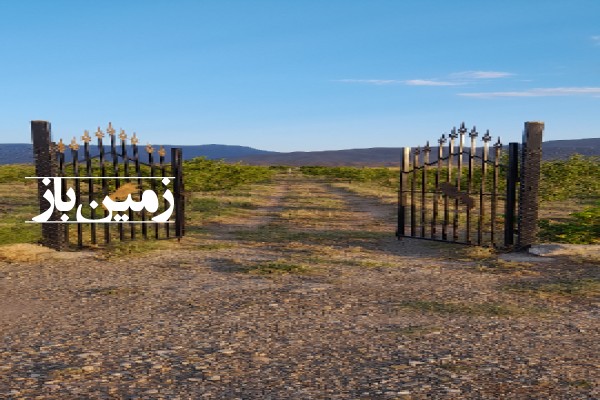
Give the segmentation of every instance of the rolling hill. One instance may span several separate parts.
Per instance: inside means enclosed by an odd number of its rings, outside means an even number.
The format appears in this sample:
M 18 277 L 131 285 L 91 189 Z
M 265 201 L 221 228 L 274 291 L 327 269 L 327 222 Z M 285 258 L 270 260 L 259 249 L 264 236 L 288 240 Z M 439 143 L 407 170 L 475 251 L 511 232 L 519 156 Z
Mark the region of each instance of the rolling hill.
M 277 152 L 261 150 L 249 147 L 211 144 L 205 145 L 171 146 L 165 144 L 167 163 L 170 159 L 170 147 L 182 147 L 185 160 L 202 156 L 212 159 L 222 159 L 228 162 L 240 162 L 252 165 L 287 165 L 291 166 L 312 165 L 337 166 L 341 165 L 352 166 L 397 166 L 400 160 L 401 148 L 373 148 L 304 152 Z M 600 138 L 547 141 L 543 145 L 543 159 L 565 159 L 574 153 L 590 156 L 600 156 Z M 33 163 L 31 144 L 1 144 L 0 149 L 0 164 L 27 163 Z M 97 154 L 97 146 L 91 146 L 91 154 Z M 432 161 L 437 152 L 436 148 L 432 148 Z M 70 160 L 70 151 L 66 151 L 66 161 Z M 140 153 L 145 152 L 141 146 Z M 131 155 L 131 149 L 127 150 Z M 159 147 L 155 145 L 155 150 Z M 107 159 L 111 159 L 108 154 Z

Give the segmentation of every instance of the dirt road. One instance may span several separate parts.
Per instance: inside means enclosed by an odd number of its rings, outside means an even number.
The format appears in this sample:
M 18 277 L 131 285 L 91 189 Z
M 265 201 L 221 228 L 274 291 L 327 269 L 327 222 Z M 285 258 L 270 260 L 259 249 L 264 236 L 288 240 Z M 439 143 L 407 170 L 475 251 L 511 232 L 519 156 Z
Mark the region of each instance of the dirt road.
M 320 181 L 288 176 L 255 191 L 267 200 L 244 215 L 214 225 L 192 220 L 186 240 L 148 253 L 104 259 L 101 253 L 86 253 L 79 258 L 49 259 L 29 263 L 0 261 L 0 398 L 12 399 L 424 399 L 577 399 L 598 398 L 599 358 L 598 289 L 585 290 L 587 282 L 598 282 L 598 265 L 584 261 L 563 260 L 523 263 L 502 262 L 484 252 L 430 242 L 398 241 L 394 238 L 394 206 Z

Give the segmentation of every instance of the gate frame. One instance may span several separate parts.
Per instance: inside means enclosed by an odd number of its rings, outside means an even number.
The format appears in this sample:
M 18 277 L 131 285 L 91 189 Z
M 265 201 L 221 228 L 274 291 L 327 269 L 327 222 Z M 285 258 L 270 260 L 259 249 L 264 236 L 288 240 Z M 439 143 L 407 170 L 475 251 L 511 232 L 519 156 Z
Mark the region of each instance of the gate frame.
M 506 174 L 506 190 L 504 222 L 504 248 L 513 251 L 525 251 L 536 242 L 538 229 L 539 199 L 539 186 L 541 174 L 542 139 L 544 127 L 544 122 L 525 122 L 522 138 L 522 144 L 511 142 L 508 146 L 508 162 Z M 437 208 L 438 198 L 434 196 L 434 207 L 432 223 L 431 238 L 426 238 L 424 232 L 424 207 L 425 179 L 421 183 L 421 236 L 416 235 L 417 206 L 414 200 L 416 169 L 422 169 L 421 173 L 425 175 L 428 161 L 429 143 L 422 149 L 418 147 L 414 152 L 414 157 L 411 169 L 411 147 L 405 147 L 402 153 L 399 176 L 397 237 L 400 241 L 403 237 L 457 243 L 456 229 L 449 238 L 447 226 L 456 222 L 458 208 L 455 204 L 453 221 L 451 221 L 448 194 L 443 197 L 443 221 L 441 239 L 437 239 L 434 227 L 438 212 Z M 463 123 L 459 129 L 460 134 L 459 153 L 454 152 L 454 141 L 458 136 L 454 128 L 449 136 L 447 182 L 451 182 L 452 157 L 458 155 L 458 165 L 462 166 L 463 138 L 466 131 Z M 440 168 L 442 164 L 443 146 L 447 139 L 443 134 L 439 141 L 438 154 L 437 164 L 436 183 L 436 191 L 438 191 L 441 180 Z M 484 148 L 482 157 L 482 174 L 485 175 L 488 158 L 488 143 L 491 139 L 488 132 L 483 136 Z M 474 127 L 469 136 L 471 140 L 471 149 L 469 153 L 469 187 L 473 169 L 474 140 L 477 134 Z M 500 148 L 500 139 L 494 146 L 496 154 L 494 161 L 494 188 L 497 184 Z M 406 235 L 406 214 L 410 205 L 410 235 Z M 425 153 L 423 166 L 419 166 L 419 152 Z M 496 202 L 498 192 L 493 188 L 492 203 Z M 476 244 L 481 245 L 481 225 L 478 225 L 479 238 Z M 483 187 L 480 191 L 480 204 L 483 204 Z M 460 180 L 451 183 L 455 186 L 460 185 Z M 413 174 L 409 187 L 409 173 Z M 492 245 L 496 245 L 492 237 Z M 491 206 L 494 214 L 495 207 Z M 471 215 L 467 211 L 467 218 Z M 515 245 L 515 233 L 517 238 Z
M 51 125 L 49 121 L 35 120 L 31 122 L 31 133 L 36 177 L 60 177 L 65 165 L 64 154 L 63 150 L 56 151 L 58 146 L 65 147 L 61 140 L 58 145 L 51 140 Z M 153 172 L 158 165 L 164 177 L 164 148 L 159 151 L 161 164 L 157 165 L 153 162 L 152 147 L 148 144 L 149 163 L 140 162 L 137 152 L 137 138 L 132 137 L 133 153 L 134 157 L 130 158 L 127 154 L 124 131 L 120 136 L 122 153 L 116 152 L 115 133 L 110 122 L 107 131 L 111 137 L 111 144 L 112 166 L 117 177 L 118 175 L 119 156 L 121 158 L 128 178 L 134 180 L 140 176 L 139 164 L 149 165 Z M 181 148 L 171 148 L 171 174 L 175 177 L 173 187 L 175 226 L 175 231 L 173 236 L 169 233 L 168 222 L 166 226 L 166 232 L 167 238 L 172 237 L 177 238 L 179 242 L 185 233 L 183 170 L 182 165 L 183 157 Z M 41 223 L 42 236 L 40 243 L 45 246 L 59 251 L 68 249 L 70 245 L 68 237 L 68 225 L 59 223 Z M 92 139 L 86 134 L 87 140 L 84 140 L 84 157 L 87 175 L 79 176 L 78 146 L 74 138 L 71 146 L 73 161 L 74 175 L 84 179 L 91 176 L 91 159 L 99 156 L 101 163 L 102 177 L 105 173 L 104 146 L 102 142 L 102 133 L 99 128 L 97 135 L 99 155 L 90 157 L 88 142 Z M 54 194 L 53 184 L 47 187 L 38 178 L 38 201 L 41 212 L 47 211 L 50 205 L 43 195 L 49 190 Z M 77 247 L 82 248 L 81 231 L 84 222 L 76 224 L 78 236 Z M 134 161 L 136 175 L 129 177 L 127 166 L 130 161 Z M 110 243 L 109 224 L 104 224 L 104 243 Z M 60 213 L 55 209 L 49 221 L 60 222 Z M 91 222 L 92 243 L 96 244 L 96 230 L 95 224 Z M 124 242 L 123 225 L 118 223 L 120 240 Z M 148 239 L 146 224 L 142 224 L 142 238 Z M 76 186 L 76 198 L 80 201 L 80 187 L 79 182 Z M 130 240 L 135 240 L 135 231 L 132 224 Z M 105 179 L 102 179 L 104 195 L 106 195 Z M 154 237 L 158 238 L 158 223 L 157 223 Z

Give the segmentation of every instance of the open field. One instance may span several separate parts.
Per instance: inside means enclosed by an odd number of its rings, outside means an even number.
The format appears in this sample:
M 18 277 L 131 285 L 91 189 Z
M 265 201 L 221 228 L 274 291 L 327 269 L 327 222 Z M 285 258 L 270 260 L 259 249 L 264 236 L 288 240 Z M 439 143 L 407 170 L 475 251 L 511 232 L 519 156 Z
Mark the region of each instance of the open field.
M 366 184 L 328 183 L 321 179 L 282 174 L 271 181 L 214 193 L 193 193 L 189 202 L 187 236 L 181 241 L 138 241 L 81 253 L 44 253 L 31 262 L 23 260 L 14 246 L 3 248 L 0 264 L 0 333 L 0 398 L 79 399 L 83 398 L 212 399 L 426 399 L 500 398 L 579 399 L 599 397 L 600 336 L 597 313 L 600 290 L 598 260 L 578 256 L 505 261 L 489 250 L 436 243 L 395 239 L 395 193 Z M 14 219 L 28 212 L 14 204 L 33 195 L 33 186 L 17 191 L 4 186 L 4 208 L 15 210 Z

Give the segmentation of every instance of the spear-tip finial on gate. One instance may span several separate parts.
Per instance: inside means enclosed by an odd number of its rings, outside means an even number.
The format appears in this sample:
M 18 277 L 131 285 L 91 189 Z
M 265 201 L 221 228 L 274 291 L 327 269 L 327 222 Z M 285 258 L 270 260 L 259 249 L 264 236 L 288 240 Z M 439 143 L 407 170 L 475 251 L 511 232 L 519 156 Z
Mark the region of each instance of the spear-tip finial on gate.
M 98 139 L 102 139 L 104 136 L 104 134 L 100 128 L 99 126 L 95 134 L 95 135 Z
M 61 138 L 56 146 L 58 152 L 63 153 L 64 153 L 65 149 L 65 146 L 63 142 L 62 138 Z
M 146 147 L 146 151 L 150 154 L 153 153 L 154 150 L 150 143 L 148 143 Z
M 79 149 L 79 146 L 77 142 L 76 137 L 73 137 L 69 146 L 71 149 L 71 150 L 76 151 Z
M 120 131 L 119 138 L 123 141 L 125 141 L 127 138 L 127 136 L 124 130 L 122 128 Z
M 457 132 L 455 127 L 453 127 L 450 134 L 449 133 L 449 138 L 452 139 L 456 139 L 458 136 Z
M 502 147 L 502 145 L 500 137 L 498 137 L 497 141 L 494 145 L 494 147 L 498 148 Z
M 110 136 L 111 134 L 111 136 L 115 134 L 115 130 L 112 126 L 112 124 L 113 123 L 109 122 L 108 127 L 106 131 Z
M 161 145 L 159 150 L 158 153 L 160 157 L 164 157 L 166 155 L 166 151 L 162 145 Z
M 473 126 L 473 127 L 469 134 L 469 137 L 472 139 L 476 138 L 478 135 L 478 133 L 475 126 Z
M 492 138 L 489 132 L 489 130 L 486 130 L 486 132 L 483 136 L 482 138 L 483 142 L 487 143 L 488 142 L 492 140 Z
M 88 130 L 84 130 L 84 133 L 81 139 L 84 143 L 89 143 L 92 139 L 89 134 L 89 132 Z
M 439 145 L 442 146 L 445 142 L 446 144 L 447 138 L 446 140 L 445 134 L 442 134 L 441 138 L 439 139 L 438 140 Z
M 431 148 L 429 142 L 430 141 L 427 141 L 425 147 L 424 145 L 423 151 L 424 153 L 428 153 L 431 152 Z
M 140 141 L 139 140 L 137 137 L 135 132 L 134 132 L 130 140 L 131 144 L 134 145 L 138 145 L 136 144 Z
M 459 129 L 459 133 L 462 135 L 464 135 L 467 131 L 467 129 L 464 122 L 462 122 Z

